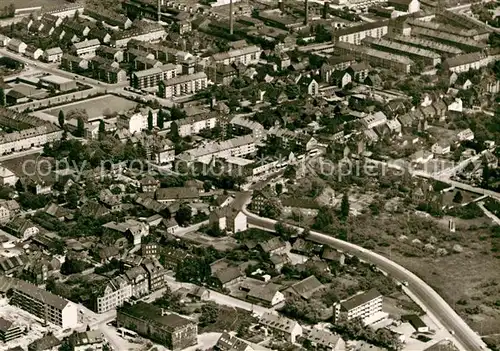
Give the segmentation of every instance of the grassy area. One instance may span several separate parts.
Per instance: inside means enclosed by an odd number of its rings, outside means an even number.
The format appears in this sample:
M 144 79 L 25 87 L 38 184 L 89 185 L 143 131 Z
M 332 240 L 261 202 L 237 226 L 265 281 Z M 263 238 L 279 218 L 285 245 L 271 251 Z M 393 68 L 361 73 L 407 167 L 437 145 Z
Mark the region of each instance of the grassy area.
M 244 329 L 251 324 L 258 322 L 256 318 L 252 316 L 250 312 L 238 308 L 234 308 L 226 306 L 221 305 L 217 305 L 218 308 L 217 319 L 215 322 L 202 327 L 200 327 L 199 334 L 211 332 L 220 332 L 225 330 L 230 331 L 237 331 L 241 329 Z
M 62 110 L 66 116 L 70 110 L 85 109 L 90 120 L 109 114 L 113 111 L 124 112 L 136 107 L 137 103 L 123 98 L 111 95 L 106 95 L 104 96 L 66 105 L 59 107 L 43 111 L 54 116 L 58 116 L 60 110 Z

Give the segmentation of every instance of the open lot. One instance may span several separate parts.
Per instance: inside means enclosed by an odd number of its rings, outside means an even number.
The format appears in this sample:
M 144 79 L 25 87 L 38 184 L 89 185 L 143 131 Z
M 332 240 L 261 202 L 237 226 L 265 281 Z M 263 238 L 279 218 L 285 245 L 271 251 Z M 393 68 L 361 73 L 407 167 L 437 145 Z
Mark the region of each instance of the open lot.
M 123 98 L 110 95 L 103 96 L 69 104 L 50 109 L 44 110 L 44 112 L 57 117 L 61 109 L 65 114 L 72 110 L 81 109 L 86 110 L 90 120 L 100 119 L 105 115 L 110 114 L 113 112 L 118 112 L 118 113 L 127 111 L 135 107 L 137 103 Z

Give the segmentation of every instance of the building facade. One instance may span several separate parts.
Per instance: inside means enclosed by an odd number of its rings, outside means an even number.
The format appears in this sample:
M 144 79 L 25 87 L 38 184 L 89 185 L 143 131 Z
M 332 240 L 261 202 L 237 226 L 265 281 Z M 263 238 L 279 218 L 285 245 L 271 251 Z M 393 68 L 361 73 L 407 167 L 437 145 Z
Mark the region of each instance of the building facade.
M 194 94 L 206 88 L 208 83 L 207 75 L 203 72 L 199 72 L 194 74 L 184 75 L 178 76 L 168 80 L 164 80 L 159 83 L 158 95 L 163 98 L 170 98 L 187 95 Z

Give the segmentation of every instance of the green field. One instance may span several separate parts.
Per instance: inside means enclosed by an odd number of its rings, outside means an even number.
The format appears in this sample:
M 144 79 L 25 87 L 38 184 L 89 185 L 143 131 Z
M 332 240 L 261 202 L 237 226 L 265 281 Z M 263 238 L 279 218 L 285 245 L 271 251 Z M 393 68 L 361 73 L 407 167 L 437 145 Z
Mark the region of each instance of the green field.
M 86 110 L 90 120 L 92 120 L 117 111 L 118 113 L 127 111 L 135 107 L 138 103 L 123 98 L 111 95 L 108 95 L 100 97 L 94 98 L 57 107 L 42 111 L 53 116 L 58 116 L 60 109 L 66 114 L 71 110 L 80 109 Z

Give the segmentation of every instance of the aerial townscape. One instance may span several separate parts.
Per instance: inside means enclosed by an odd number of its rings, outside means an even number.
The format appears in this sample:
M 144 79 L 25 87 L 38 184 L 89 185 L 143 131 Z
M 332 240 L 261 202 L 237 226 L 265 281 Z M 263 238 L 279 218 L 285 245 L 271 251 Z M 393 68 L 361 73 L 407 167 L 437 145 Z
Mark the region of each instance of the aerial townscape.
M 384 351 L 500 351 L 500 40 L 500 0 L 0 0 L 0 351 Z

